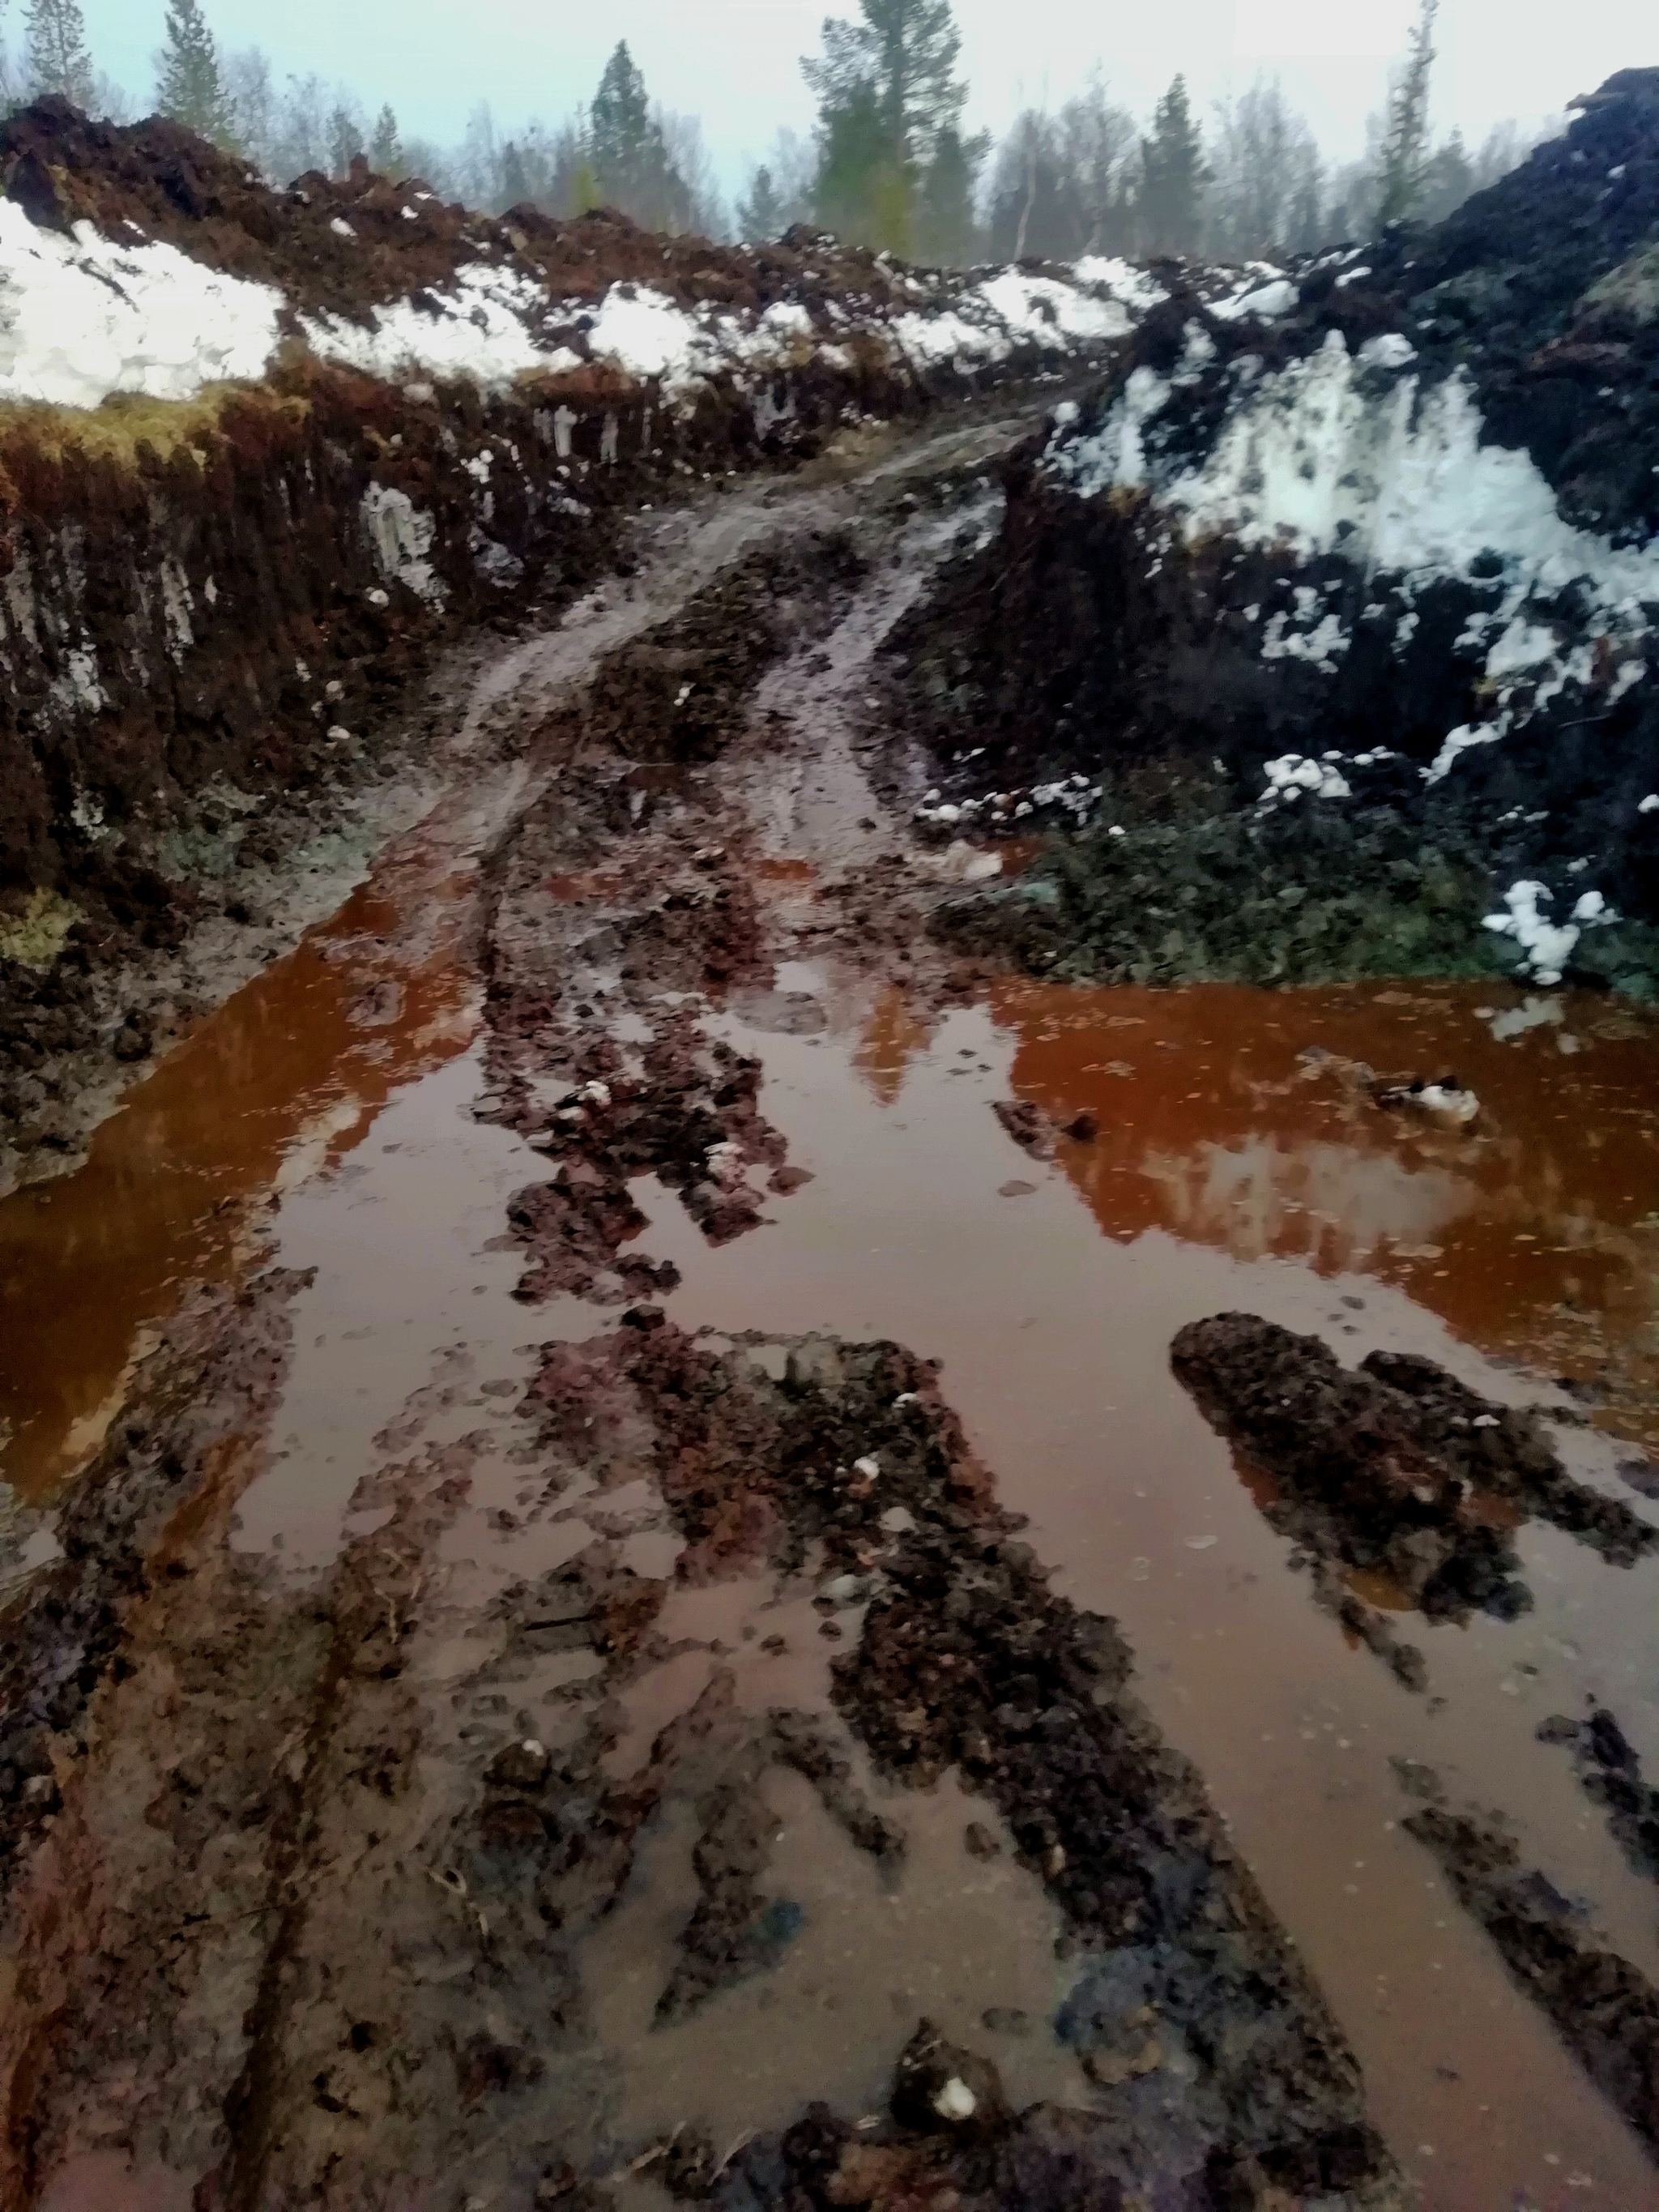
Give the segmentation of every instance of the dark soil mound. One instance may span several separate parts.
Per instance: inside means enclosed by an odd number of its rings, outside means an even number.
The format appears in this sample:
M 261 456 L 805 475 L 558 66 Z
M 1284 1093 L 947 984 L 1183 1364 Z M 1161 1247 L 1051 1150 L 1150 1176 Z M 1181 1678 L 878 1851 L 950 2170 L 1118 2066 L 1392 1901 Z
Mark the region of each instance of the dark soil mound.
M 1277 1485 L 1278 1494 L 1264 1509 L 1271 1523 L 1325 1559 L 1388 1574 L 1428 1618 L 1461 1618 L 1479 1608 L 1508 1620 L 1530 1607 L 1511 1531 L 1515 1522 L 1536 1514 L 1588 1542 L 1612 1564 L 1628 1565 L 1659 1544 L 1659 1534 L 1620 1502 L 1604 1498 L 1568 1477 L 1535 1415 L 1485 1399 L 1429 1360 L 1413 1355 L 1373 1352 L 1358 1370 L 1346 1369 L 1320 1338 L 1298 1335 L 1250 1315 L 1225 1314 L 1188 1325 L 1174 1339 L 1170 1364 L 1210 1420 Z
M 1315 354 L 1337 336 L 1350 356 L 1384 333 L 1410 342 L 1409 368 L 1364 374 L 1416 380 L 1416 404 L 1455 376 L 1482 411 L 1482 441 L 1528 453 L 1571 523 L 1631 546 L 1659 531 L 1659 71 L 1626 71 L 1589 100 L 1571 129 L 1437 228 L 1299 265 L 1295 308 L 1269 324 L 1217 315 L 1194 272 L 1160 266 L 1170 296 L 1128 339 L 1111 380 L 1077 420 L 1034 439 L 1009 468 L 1005 529 L 894 636 L 902 728 L 927 742 L 946 803 L 1033 788 L 1075 771 L 1102 791 L 1077 867 L 973 902 L 987 932 L 1025 947 L 1036 965 L 1075 954 L 1085 972 L 1171 981 L 1211 975 L 1279 981 L 1514 967 L 1515 945 L 1480 928 L 1512 882 L 1542 880 L 1563 919 L 1587 883 L 1598 888 L 1623 925 L 1582 933 L 1569 973 L 1641 998 L 1659 996 L 1659 811 L 1641 806 L 1659 787 L 1659 696 L 1649 645 L 1659 605 L 1632 610 L 1628 644 L 1576 583 L 1527 604 L 1578 672 L 1549 689 L 1540 678 L 1442 781 L 1424 777 L 1453 730 L 1492 725 L 1497 692 L 1484 643 L 1504 563 L 1490 553 L 1463 574 L 1391 575 L 1337 547 L 1316 556 L 1222 533 L 1185 544 L 1147 494 L 1122 487 L 1081 498 L 1045 465 L 1053 450 L 1094 434 L 1137 369 L 1176 388 L 1146 434 L 1166 473 L 1204 464 L 1255 380 Z M 1302 800 L 1322 817 L 1318 851 L 1257 818 L 1267 761 L 1338 757 L 1347 797 Z M 1309 899 L 1292 929 L 1232 912 L 1241 872 L 1261 901 Z M 1422 846 L 1452 880 L 1452 896 L 1419 899 L 1407 873 Z M 1158 914 L 1125 872 L 1176 884 L 1188 915 Z M 1330 622 L 1341 649 L 1325 658 L 1306 647 L 1314 621 Z M 1128 833 L 1120 854 L 1101 842 L 1113 823 Z
M 678 301 L 714 300 L 762 307 L 776 300 L 856 295 L 881 301 L 901 295 L 899 279 L 871 254 L 802 231 L 761 249 L 724 247 L 689 234 L 665 240 L 609 209 L 562 222 L 526 204 L 498 217 L 438 200 L 417 177 L 395 180 L 374 174 L 361 157 L 345 180 L 308 171 L 283 191 L 270 190 L 243 162 L 161 117 L 126 127 L 89 119 L 61 99 L 46 97 L 0 125 L 0 187 L 40 226 L 64 229 L 83 219 L 114 239 L 132 229 L 173 244 L 211 268 L 279 286 L 296 309 L 349 313 L 448 281 L 464 263 L 512 267 L 546 286 L 554 297 L 587 298 L 617 280 L 639 280 Z M 343 219 L 356 235 L 346 238 L 331 227 Z

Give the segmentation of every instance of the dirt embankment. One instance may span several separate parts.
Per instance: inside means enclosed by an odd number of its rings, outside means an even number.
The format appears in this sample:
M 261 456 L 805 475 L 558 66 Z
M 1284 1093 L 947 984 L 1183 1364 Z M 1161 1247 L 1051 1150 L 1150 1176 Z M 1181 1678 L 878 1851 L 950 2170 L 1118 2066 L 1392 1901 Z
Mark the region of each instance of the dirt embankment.
M 1160 266 L 1170 297 L 1145 318 L 1097 399 L 1034 439 L 1008 471 L 1006 525 L 896 640 L 896 711 L 932 748 L 933 799 L 1017 831 L 1013 805 L 1074 774 L 1078 815 L 1092 825 L 1027 890 L 967 901 L 955 924 L 963 938 L 1014 944 L 1036 968 L 1109 980 L 1306 981 L 1365 975 L 1512 972 L 1516 943 L 1481 927 L 1516 882 L 1541 882 L 1561 925 L 1590 885 L 1606 905 L 1564 954 L 1573 979 L 1649 999 L 1659 991 L 1659 685 L 1653 680 L 1659 592 L 1645 554 L 1659 528 L 1655 222 L 1659 222 L 1659 72 L 1631 70 L 1608 81 L 1569 130 L 1436 230 L 1321 257 L 1291 271 L 1288 309 L 1219 313 L 1200 273 Z M 1498 514 L 1474 499 L 1389 563 L 1393 498 L 1415 513 L 1429 493 L 1391 487 L 1382 420 L 1449 452 L 1474 411 L 1480 445 L 1522 454 L 1537 511 L 1510 545 Z M 1320 379 L 1342 382 L 1345 429 L 1295 411 Z M 1279 468 L 1307 483 L 1306 510 L 1267 508 Z M 1341 522 L 1341 471 L 1376 492 L 1361 520 Z M 1273 782 L 1271 763 L 1291 763 L 1302 778 Z M 1201 501 L 1184 528 L 1178 499 Z

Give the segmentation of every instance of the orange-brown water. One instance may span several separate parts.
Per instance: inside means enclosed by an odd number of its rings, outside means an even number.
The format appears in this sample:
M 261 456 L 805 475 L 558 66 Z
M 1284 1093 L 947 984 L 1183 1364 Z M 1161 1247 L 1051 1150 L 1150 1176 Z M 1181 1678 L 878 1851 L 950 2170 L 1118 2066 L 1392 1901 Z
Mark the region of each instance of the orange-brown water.
M 465 1048 L 473 975 L 459 951 L 469 906 L 465 878 L 424 883 L 417 911 L 422 940 L 411 955 L 409 902 L 384 880 L 355 892 L 337 915 L 234 996 L 155 1066 L 94 1134 L 85 1164 L 60 1180 L 27 1187 L 0 1200 L 0 1474 L 25 1497 L 40 1498 L 98 1443 L 143 1325 L 167 1316 L 187 1282 L 222 1280 L 238 1267 L 253 1206 L 285 1179 L 340 1158 L 360 1142 L 393 1088 Z
M 1659 1230 L 1659 1025 L 1596 1000 L 1428 987 L 1273 994 L 1218 988 L 1164 994 L 1011 985 L 943 1020 L 855 979 L 799 967 L 777 981 L 821 995 L 830 1020 L 821 1037 L 734 1031 L 765 1060 L 764 1109 L 815 1176 L 760 1233 L 712 1253 L 653 1185 L 644 1247 L 684 1269 L 668 1310 L 683 1326 L 894 1335 L 945 1360 L 943 1386 L 1069 1595 L 1121 1620 L 1159 1723 L 1196 1761 L 1362 2056 L 1376 2113 L 1435 2212 L 1480 2212 L 1516 2201 L 1641 2212 L 1659 2202 L 1652 2167 L 1406 1838 L 1391 1756 L 1437 1765 L 1454 1799 L 1504 1809 L 1530 1863 L 1590 1900 L 1611 1943 L 1659 1979 L 1653 1891 L 1625 1868 L 1559 1751 L 1534 1741 L 1539 1717 L 1607 1698 L 1650 1762 L 1659 1763 L 1659 1572 L 1613 1571 L 1551 1528 L 1519 1532 L 1537 1610 L 1518 1624 L 1399 1625 L 1426 1649 L 1433 1697 L 1415 1699 L 1312 1606 L 1249 1484 L 1168 1372 L 1167 1343 L 1183 1321 L 1233 1304 L 1324 1334 L 1352 1359 L 1378 1342 L 1426 1351 L 1498 1394 L 1524 1398 L 1561 1371 L 1613 1386 L 1617 1425 L 1650 1433 Z M 309 1170 L 337 1162 L 392 1099 L 399 1149 L 361 1148 L 349 1206 L 407 1209 L 412 1175 L 434 1218 L 480 1206 L 479 1148 L 454 1144 L 456 1054 L 471 1030 L 467 880 L 429 867 L 400 888 L 385 880 L 210 1020 L 135 1091 L 79 1172 L 0 1206 L 0 1402 L 15 1427 L 6 1474 L 40 1492 L 86 1446 L 144 1323 L 167 1312 L 184 1280 L 240 1265 L 250 1208 L 270 1191 L 290 1192 L 269 1231 L 305 1259 L 328 1227 L 359 1250 L 349 1212 Z M 280 1429 L 295 1437 L 247 1521 L 249 1542 L 340 1517 L 356 1474 L 337 1458 L 348 1431 L 369 1435 L 410 1389 L 409 1361 L 378 1360 L 411 1251 L 392 1266 L 324 1268 Z M 1448 1132 L 1376 1109 L 1350 1062 L 1391 1074 L 1456 1073 L 1483 1100 L 1472 1129 Z M 1034 1163 L 1013 1147 L 988 1109 L 1010 1094 L 1101 1119 L 1098 1138 Z M 428 1300 L 447 1342 L 476 1289 L 473 1244 L 431 1237 L 430 1267 L 469 1271 Z M 526 1334 L 586 1333 L 604 1321 L 585 1308 L 526 1323 Z M 1568 1438 L 1591 1479 L 1612 1480 L 1593 1437 Z M 503 1363 L 518 1322 L 508 1304 L 489 1356 Z M 336 1376 L 330 1348 L 349 1328 L 356 1340 Z M 1492 1370 L 1494 1351 L 1531 1373 Z
M 1012 1089 L 1060 1116 L 1095 1108 L 1101 1132 L 1091 1145 L 1060 1140 L 1061 1162 L 1106 1233 L 1121 1239 L 1158 1229 L 1248 1258 L 1291 1258 L 1324 1274 L 1358 1269 L 1405 1291 L 1468 1341 L 1618 1392 L 1624 1427 L 1659 1439 L 1659 1025 L 1605 1000 L 1534 994 L 1528 1009 L 1547 1018 L 1503 1033 L 1529 1001 L 1462 986 L 1366 987 L 1272 994 L 1226 986 L 1172 993 L 1013 987 L 993 994 L 991 1017 L 1016 1038 Z M 1482 1102 L 1468 1129 L 1446 1129 L 1419 1112 L 1380 1109 L 1352 1071 L 1359 1063 L 1389 1077 L 1455 1073 Z

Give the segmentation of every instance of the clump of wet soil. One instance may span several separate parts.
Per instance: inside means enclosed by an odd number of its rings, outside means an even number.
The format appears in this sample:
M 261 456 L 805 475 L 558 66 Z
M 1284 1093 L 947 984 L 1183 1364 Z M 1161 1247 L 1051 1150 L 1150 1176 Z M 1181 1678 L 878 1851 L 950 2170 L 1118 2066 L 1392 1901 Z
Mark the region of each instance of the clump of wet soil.
M 1186 1326 L 1172 1341 L 1171 1366 L 1209 1419 L 1273 1486 L 1262 1510 L 1272 1524 L 1321 1560 L 1386 1575 L 1428 1619 L 1462 1619 L 1477 1608 L 1509 1620 L 1531 1607 L 1512 1533 L 1516 1522 L 1535 1514 L 1592 1547 L 1610 1564 L 1630 1566 L 1659 1544 L 1659 1534 L 1618 1500 L 1604 1497 L 1568 1475 L 1536 1414 L 1487 1400 L 1420 1355 L 1374 1351 L 1357 1370 L 1346 1369 L 1319 1337 L 1302 1336 L 1248 1314 L 1223 1314 Z
M 1402 1825 L 1436 1856 L 1463 1907 L 1487 1930 L 1523 1991 L 1545 2012 L 1601 2091 L 1650 2145 L 1659 2148 L 1659 1991 L 1626 1960 L 1598 1946 L 1592 1933 L 1579 1924 L 1579 1911 L 1540 1872 L 1522 1868 L 1517 1846 L 1492 1818 L 1453 1813 L 1431 1804 L 1408 1817 Z
M 1595 1706 L 1583 1723 L 1560 1714 L 1546 1718 L 1536 1731 L 1540 1741 L 1566 1744 L 1573 1748 L 1579 1778 L 1587 1796 L 1604 1810 L 1608 1828 L 1634 1870 L 1659 1881 L 1659 1790 L 1644 1778 L 1640 1759 L 1613 1712 L 1603 1706 Z

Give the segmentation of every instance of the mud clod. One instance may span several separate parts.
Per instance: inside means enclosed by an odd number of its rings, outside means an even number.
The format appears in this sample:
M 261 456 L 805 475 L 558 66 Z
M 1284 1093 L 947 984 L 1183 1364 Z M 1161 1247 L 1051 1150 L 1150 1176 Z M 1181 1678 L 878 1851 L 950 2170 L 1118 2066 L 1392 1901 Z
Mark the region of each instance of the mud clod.
M 1546 2013 L 1602 2091 L 1650 2144 L 1659 2148 L 1659 1993 L 1630 1962 L 1597 1946 L 1589 1934 L 1575 1924 L 1572 1910 L 1541 1875 L 1523 1869 L 1516 1843 L 1487 1820 L 1428 1806 L 1403 1824 L 1438 1859 L 1463 1906 L 1490 1934 L 1522 1989 Z
M 1206 1415 L 1276 1486 L 1262 1509 L 1273 1526 L 1328 1563 L 1385 1573 L 1426 1617 L 1459 1619 L 1479 1608 L 1509 1620 L 1530 1607 L 1511 1530 L 1516 1521 L 1535 1514 L 1577 1536 L 1612 1564 L 1628 1566 L 1659 1544 L 1659 1534 L 1626 1507 L 1569 1477 L 1534 1414 L 1486 1400 L 1421 1356 L 1375 1352 L 1356 1370 L 1346 1369 L 1320 1338 L 1296 1334 L 1250 1316 L 1232 1314 L 1188 1325 L 1173 1341 L 1170 1364 Z M 1351 1625 L 1367 1632 L 1358 1612 Z

